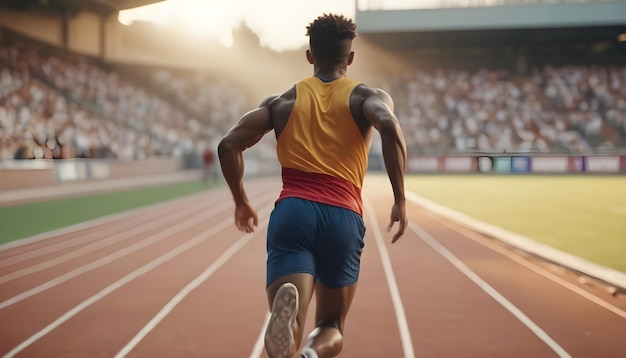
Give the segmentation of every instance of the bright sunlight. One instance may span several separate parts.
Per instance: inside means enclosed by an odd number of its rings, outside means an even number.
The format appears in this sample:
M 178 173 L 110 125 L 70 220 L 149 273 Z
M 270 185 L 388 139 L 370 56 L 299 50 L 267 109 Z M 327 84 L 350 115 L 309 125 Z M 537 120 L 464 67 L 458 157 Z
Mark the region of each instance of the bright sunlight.
M 193 34 L 216 39 L 228 48 L 233 45 L 232 31 L 243 23 L 259 36 L 261 45 L 279 51 L 296 49 L 306 45 L 308 41 L 305 35 L 305 27 L 318 16 L 324 13 L 338 13 L 354 18 L 356 5 L 362 10 L 422 8 L 430 8 L 453 4 L 466 7 L 473 0 L 319 0 L 315 1 L 305 0 L 181 0 L 169 0 L 137 8 L 121 11 L 118 16 L 118 21 L 126 26 L 136 21 L 146 21 L 162 25 L 188 29 Z M 497 0 L 483 0 L 484 3 L 489 3 Z

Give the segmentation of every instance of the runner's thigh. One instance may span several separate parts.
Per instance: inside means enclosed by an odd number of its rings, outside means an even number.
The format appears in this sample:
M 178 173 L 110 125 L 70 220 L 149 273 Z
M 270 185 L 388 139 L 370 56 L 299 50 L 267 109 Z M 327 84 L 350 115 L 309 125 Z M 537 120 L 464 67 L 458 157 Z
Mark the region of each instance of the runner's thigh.
M 316 244 L 317 279 L 328 288 L 342 288 L 353 284 L 357 282 L 360 270 L 360 259 L 364 244 L 365 227 L 361 216 L 350 210 L 332 206 L 324 205 L 320 213 L 319 231 Z
M 314 204 L 306 200 L 294 198 L 287 198 L 278 202 L 270 217 L 268 228 L 267 245 L 267 286 L 281 277 L 292 274 L 301 273 L 308 273 L 315 276 L 316 268 L 314 256 L 315 238 L 317 227 L 317 221 Z

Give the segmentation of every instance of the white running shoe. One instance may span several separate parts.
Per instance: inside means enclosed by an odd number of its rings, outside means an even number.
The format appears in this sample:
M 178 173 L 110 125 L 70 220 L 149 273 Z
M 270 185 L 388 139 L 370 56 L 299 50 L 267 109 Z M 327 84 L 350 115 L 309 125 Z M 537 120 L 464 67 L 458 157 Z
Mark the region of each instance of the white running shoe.
M 300 353 L 301 358 L 318 358 L 318 357 L 317 353 L 313 349 L 309 347 L 306 347 L 302 349 Z
M 265 344 L 266 350 L 270 358 L 291 358 L 296 348 L 294 335 L 292 330 L 293 324 L 297 316 L 299 305 L 298 291 L 295 285 L 291 283 L 284 283 L 278 290 L 274 299 L 272 307 L 272 312 L 265 335 Z

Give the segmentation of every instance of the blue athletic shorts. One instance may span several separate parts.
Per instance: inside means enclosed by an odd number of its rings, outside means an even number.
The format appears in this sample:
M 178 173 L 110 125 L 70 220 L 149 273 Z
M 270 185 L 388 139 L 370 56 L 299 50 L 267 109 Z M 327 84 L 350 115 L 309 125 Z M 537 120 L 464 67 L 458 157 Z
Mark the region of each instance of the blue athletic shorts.
M 310 273 L 321 283 L 330 288 L 342 288 L 357 282 L 360 269 L 360 259 L 364 244 L 365 227 L 362 217 L 353 211 L 338 207 L 296 198 L 285 198 L 278 202 L 270 217 L 267 241 L 267 270 L 266 285 L 268 286 L 277 279 L 286 275 L 298 273 Z

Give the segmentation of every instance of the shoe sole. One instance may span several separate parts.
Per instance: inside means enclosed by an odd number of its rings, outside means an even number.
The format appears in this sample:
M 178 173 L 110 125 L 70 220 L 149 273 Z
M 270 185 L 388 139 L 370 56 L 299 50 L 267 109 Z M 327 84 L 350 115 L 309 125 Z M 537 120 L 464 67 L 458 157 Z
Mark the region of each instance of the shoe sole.
M 295 320 L 297 316 L 299 303 L 298 298 L 298 292 L 296 286 L 290 283 L 281 286 L 277 292 L 272 307 L 272 312 L 265 335 L 265 342 L 266 350 L 270 358 L 290 358 L 293 354 L 295 350 L 295 340 L 292 329 Z

